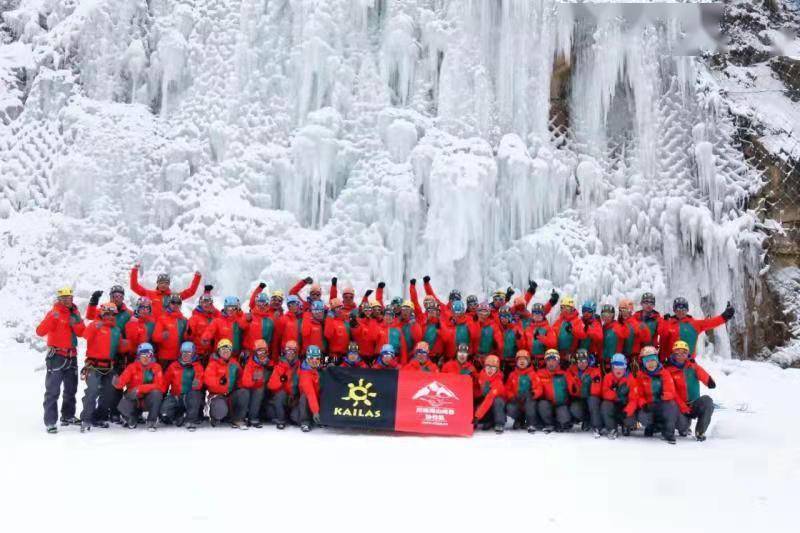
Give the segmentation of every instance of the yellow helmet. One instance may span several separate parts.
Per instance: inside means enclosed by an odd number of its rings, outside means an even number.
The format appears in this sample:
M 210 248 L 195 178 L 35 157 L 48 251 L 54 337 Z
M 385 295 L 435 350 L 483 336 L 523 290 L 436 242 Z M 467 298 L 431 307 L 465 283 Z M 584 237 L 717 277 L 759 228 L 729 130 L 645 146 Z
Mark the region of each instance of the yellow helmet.
M 72 296 L 74 295 L 73 290 L 71 287 L 62 287 L 57 290 L 57 296 L 60 297 Z
M 284 294 L 283 291 L 279 290 L 275 290 L 271 293 L 271 297 L 283 299 L 284 298 Z
M 559 359 L 560 358 L 560 354 L 558 350 L 554 349 L 549 349 L 547 350 L 546 350 L 544 358 L 546 360 L 550 358 L 555 358 Z
M 570 307 L 575 308 L 575 300 L 572 296 L 566 296 L 561 298 L 560 303 L 561 307 L 570 306 Z
M 690 348 L 687 342 L 680 340 L 676 341 L 673 345 L 673 351 L 680 349 L 686 350 L 688 353 L 690 350 Z
M 228 339 L 223 338 L 218 342 L 217 346 L 217 350 L 218 350 L 225 347 L 233 349 L 233 343 Z
M 404 300 L 402 303 L 402 307 L 406 307 L 412 309 L 413 309 L 413 303 L 409 300 Z

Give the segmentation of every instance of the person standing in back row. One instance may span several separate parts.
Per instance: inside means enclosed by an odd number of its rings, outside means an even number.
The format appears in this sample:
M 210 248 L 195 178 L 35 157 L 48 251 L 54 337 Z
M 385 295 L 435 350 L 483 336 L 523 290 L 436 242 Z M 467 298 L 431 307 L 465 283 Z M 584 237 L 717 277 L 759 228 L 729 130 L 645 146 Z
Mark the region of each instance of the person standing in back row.
M 152 303 L 152 313 L 157 320 L 169 303 L 169 298 L 173 293 L 170 286 L 171 280 L 170 275 L 166 273 L 160 273 L 157 277 L 156 289 L 148 289 L 139 284 L 139 273 L 141 266 L 138 262 L 132 269 L 130 275 L 130 286 L 132 291 L 138 295 L 149 298 Z M 201 276 L 200 272 L 195 272 L 193 279 L 189 287 L 177 293 L 182 300 L 186 300 L 194 296 L 198 289 L 201 281 Z

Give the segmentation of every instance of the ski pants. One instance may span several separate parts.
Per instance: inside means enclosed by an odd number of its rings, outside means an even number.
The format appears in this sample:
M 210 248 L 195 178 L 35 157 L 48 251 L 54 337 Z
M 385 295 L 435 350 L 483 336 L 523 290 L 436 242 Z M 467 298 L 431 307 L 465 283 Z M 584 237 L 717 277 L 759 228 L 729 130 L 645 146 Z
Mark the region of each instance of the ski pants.
M 92 367 L 85 367 L 86 379 L 86 386 L 82 400 L 82 411 L 80 417 L 83 424 L 91 424 L 106 418 L 111 406 L 110 403 L 113 397 L 111 393 L 113 388 L 112 383 L 113 373 L 110 368 L 106 369 L 99 369 Z M 94 416 L 97 412 L 100 416 L 98 417 Z
M 697 422 L 695 428 L 695 434 L 705 434 L 711 420 L 714 410 L 713 400 L 708 395 L 703 395 L 690 404 L 691 412 L 687 414 L 679 414 L 677 422 L 677 427 L 680 432 L 687 432 L 689 428 L 692 419 L 697 418 Z
M 555 429 L 566 429 L 571 426 L 572 416 L 567 405 L 554 406 L 549 400 L 542 399 L 537 402 L 537 410 L 542 423 L 545 426 L 557 427 Z
M 161 418 L 164 423 L 173 423 L 180 415 L 185 415 L 187 421 L 197 424 L 200 420 L 200 414 L 203 404 L 203 392 L 195 389 L 179 396 L 169 395 L 163 399 L 160 410 Z
M 163 397 L 163 393 L 159 390 L 153 390 L 148 393 L 139 399 L 132 399 L 123 395 L 117 406 L 119 413 L 128 420 L 135 420 L 144 411 L 148 412 L 147 422 L 155 422 L 159 415 Z
M 573 399 L 568 409 L 575 420 L 582 423 L 586 422 L 590 423 L 592 429 L 600 430 L 603 426 L 602 418 L 600 409 L 601 399 L 596 396 L 590 396 L 587 398 Z
M 498 397 L 493 400 L 491 408 L 480 421 L 483 425 L 491 424 L 504 427 L 506 420 L 506 405 L 504 399 Z
M 63 383 L 63 393 L 61 409 L 61 418 L 65 419 L 74 417 L 76 412 L 76 396 L 78 384 L 78 369 L 77 356 L 67 357 L 51 353 L 45 360 L 46 365 L 45 388 L 43 407 L 44 411 L 44 424 L 48 426 L 55 425 L 58 420 L 58 401 Z
M 618 425 L 622 425 L 629 430 L 633 429 L 636 421 L 634 417 L 627 417 L 624 412 L 624 405 L 621 403 L 604 400 L 600 407 L 603 422 L 603 426 L 606 430 L 611 431 L 616 429 Z
M 532 397 L 528 397 L 523 401 L 511 401 L 506 404 L 506 414 L 514 420 L 521 423 L 524 421 L 528 426 L 541 427 L 541 423 L 539 419 L 536 407 L 536 401 Z
M 227 395 L 212 395 L 209 399 L 209 417 L 219 422 L 229 416 L 232 421 L 241 422 L 246 416 L 248 405 L 248 397 L 246 389 L 238 389 Z
M 293 422 L 299 425 L 304 424 L 311 424 L 311 412 L 308 406 L 308 402 L 307 397 L 303 394 L 301 394 L 296 404 L 291 408 L 290 417 Z
M 246 389 L 248 405 L 247 414 L 248 419 L 252 422 L 257 422 L 261 420 L 262 408 L 266 394 L 266 389 L 262 386 L 261 388 L 251 389 Z
M 679 411 L 677 405 L 673 400 L 667 401 L 657 401 L 645 406 L 639 410 L 637 417 L 639 421 L 646 429 L 657 424 L 661 425 L 662 434 L 665 438 L 670 437 L 674 437 L 677 420 L 679 415 Z

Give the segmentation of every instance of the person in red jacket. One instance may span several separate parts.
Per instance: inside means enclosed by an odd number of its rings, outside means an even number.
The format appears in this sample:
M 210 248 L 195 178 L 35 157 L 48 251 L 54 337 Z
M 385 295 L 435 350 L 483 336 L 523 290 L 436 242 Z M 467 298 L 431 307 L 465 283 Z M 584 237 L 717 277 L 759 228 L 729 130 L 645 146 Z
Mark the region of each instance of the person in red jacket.
M 628 335 L 624 341 L 622 353 L 633 363 L 644 345 L 651 344 L 652 337 L 649 328 L 643 323 L 633 316 L 634 308 L 634 304 L 632 300 L 628 299 L 620 299 L 618 306 L 620 319 L 628 330 Z
M 307 277 L 300 280 L 289 290 L 289 294 L 297 296 L 300 299 L 303 311 L 311 311 L 312 304 L 316 301 L 321 301 L 322 291 L 320 284 L 314 284 L 312 277 Z M 299 293 L 306 285 L 310 285 L 309 294 L 308 298 L 304 301 L 300 298 Z
M 381 370 L 386 370 L 399 369 L 395 355 L 394 348 L 391 344 L 387 344 L 382 347 L 380 354 L 375 359 L 371 367 L 372 369 Z
M 689 347 L 690 360 L 695 358 L 698 338 L 702 333 L 720 326 L 734 317 L 734 310 L 729 301 L 723 313 L 717 316 L 704 319 L 695 319 L 688 314 L 689 306 L 685 298 L 679 297 L 674 300 L 673 305 L 674 317 L 667 316 L 661 336 L 661 349 L 662 361 L 668 357 L 674 343 L 680 340 L 686 342 Z
M 256 296 L 255 304 L 251 309 L 249 313 L 245 315 L 245 319 L 248 324 L 244 339 L 243 347 L 245 352 L 248 354 L 254 351 L 256 341 L 262 340 L 268 345 L 270 353 L 276 353 L 279 348 L 280 326 L 280 316 L 276 316 L 275 309 L 270 305 L 268 294 L 261 293 Z
M 403 370 L 409 370 L 426 372 L 439 373 L 439 368 L 431 361 L 429 357 L 430 350 L 428 345 L 425 341 L 420 341 L 415 345 L 413 352 L 413 359 L 403 366 Z
M 554 331 L 546 319 L 546 312 L 544 306 L 539 303 L 534 303 L 531 310 L 529 324 L 525 330 L 526 340 L 526 349 L 530 349 L 532 360 L 536 369 L 544 367 L 544 355 L 548 349 L 555 349 L 557 346 L 557 339 Z
M 327 360 L 327 342 L 324 337 L 325 319 L 325 315 L 326 311 L 323 302 L 319 300 L 312 301 L 310 312 L 305 313 L 302 324 L 301 333 L 304 346 L 308 347 L 312 345 L 317 346 L 323 354 L 323 360 Z
M 118 409 L 128 428 L 132 429 L 136 427 L 138 418 L 142 412 L 147 411 L 147 430 L 155 431 L 163 398 L 162 369 L 155 361 L 153 346 L 147 342 L 137 347 L 137 360 L 126 368 L 120 376 L 114 378 L 113 384 L 115 388 L 124 392 L 118 404 Z
M 716 384 L 712 377 L 708 374 L 704 368 L 689 358 L 689 345 L 683 341 L 677 341 L 674 345 L 672 354 L 666 367 L 672 376 L 676 387 L 676 394 L 684 403 L 689 408 L 688 412 L 682 411 L 677 420 L 677 428 L 680 435 L 684 436 L 688 435 L 691 420 L 696 418 L 695 437 L 700 442 L 705 441 L 707 429 L 714 411 L 714 402 L 708 395 L 700 395 L 700 388 L 698 384 L 702 383 L 710 389 L 714 389 Z
M 446 320 L 443 313 L 441 324 L 446 327 L 444 356 L 446 360 L 454 358 L 456 354 L 457 346 L 461 344 L 466 344 L 470 346 L 470 354 L 475 354 L 480 332 L 477 323 L 469 318 L 465 313 L 466 307 L 464 303 L 460 299 L 452 302 L 450 310 L 450 317 Z
M 516 367 L 515 357 L 519 350 L 526 349 L 528 345 L 526 335 L 521 323 L 516 320 L 508 306 L 503 306 L 500 310 L 498 315 L 500 334 L 501 332 L 501 344 L 499 348 L 499 352 L 501 359 L 502 371 L 506 377 Z
M 479 304 L 477 312 L 478 317 L 477 326 L 478 335 L 474 342 L 474 352 L 482 359 L 487 355 L 500 353 L 503 341 L 499 322 L 492 317 L 491 312 L 492 307 L 489 303 L 485 301 Z
M 249 429 L 244 422 L 248 406 L 248 396 L 247 391 L 237 386 L 242 369 L 237 361 L 232 358 L 233 342 L 228 339 L 221 339 L 217 345 L 217 350 L 209 362 L 204 373 L 204 382 L 208 392 L 209 420 L 213 428 L 229 417 L 231 425 L 234 429 Z
M 235 296 L 227 296 L 224 300 L 223 310 L 218 318 L 214 319 L 210 325 L 206 328 L 202 336 L 202 344 L 209 346 L 218 345 L 219 341 L 226 338 L 232 342 L 232 357 L 238 360 L 244 346 L 245 336 L 249 327 L 249 323 L 246 316 L 242 311 L 239 298 Z
M 526 350 L 519 350 L 516 355 L 516 368 L 509 374 L 505 384 L 506 396 L 506 413 L 514 422 L 513 429 L 525 427 L 529 433 L 533 433 L 542 426 L 537 413 L 537 400 L 541 397 L 543 390 L 536 372 L 531 365 L 531 354 Z
M 422 341 L 422 330 L 418 321 L 414 315 L 413 304 L 410 300 L 401 300 L 398 319 L 400 329 L 403 341 L 407 347 L 415 346 L 417 342 Z
M 575 307 L 575 301 L 573 297 L 561 297 L 560 308 L 560 313 L 553 327 L 557 340 L 557 348 L 561 357 L 561 364 L 565 369 L 569 362 L 571 357 L 575 352 L 579 346 L 580 341 L 587 337 L 586 335 L 583 323 Z
M 298 424 L 303 432 L 311 431 L 312 423 L 320 426 L 319 385 L 319 371 L 322 359 L 322 354 L 318 346 L 310 345 L 306 351 L 306 359 L 301 363 L 298 375 L 299 398 L 290 415 L 293 421 Z
M 639 404 L 639 385 L 634 375 L 629 372 L 626 357 L 622 354 L 615 354 L 611 361 L 611 371 L 605 375 L 602 382 L 601 391 L 602 396 L 601 411 L 604 426 L 603 431 L 612 440 L 618 437 L 618 426 L 622 426 L 623 436 L 629 436 L 635 425 L 636 421 L 635 417 Z
M 347 348 L 346 355 L 343 357 L 339 366 L 346 368 L 369 368 L 369 365 L 361 359 L 358 345 L 355 343 L 350 343 Z
M 601 323 L 603 331 L 603 346 L 602 351 L 599 355 L 602 369 L 604 373 L 610 371 L 610 361 L 615 353 L 623 353 L 623 349 L 625 341 L 628 337 L 629 331 L 621 317 L 615 320 L 615 310 L 613 305 L 608 304 L 601 307 Z
M 298 296 L 290 294 L 287 298 L 287 313 L 281 317 L 280 325 L 281 335 L 280 345 L 284 349 L 289 342 L 294 342 L 299 352 L 297 353 L 302 353 L 303 344 L 302 333 L 302 326 L 305 314 L 302 309 L 302 305 Z
M 377 312 L 375 308 L 373 308 L 373 327 L 376 345 L 392 344 L 399 359 L 400 366 L 408 364 L 413 345 L 408 345 L 402 330 L 402 326 L 400 322 L 395 316 L 391 308 L 387 307 L 383 312 L 382 318 Z
M 47 349 L 44 403 L 44 424 L 49 433 L 57 433 L 56 423 L 58 419 L 58 401 L 63 383 L 63 393 L 61 409 L 61 425 L 79 424 L 80 420 L 75 416 L 76 408 L 76 396 L 78 383 L 77 338 L 83 334 L 85 325 L 78 309 L 73 302 L 73 292 L 70 287 L 58 289 L 56 302 L 36 328 L 36 335 L 46 338 Z
M 261 415 L 266 393 L 266 383 L 270 376 L 270 358 L 269 347 L 264 339 L 255 339 L 251 356 L 247 358 L 243 371 L 239 379 L 239 388 L 247 392 L 248 409 L 247 416 L 249 426 L 259 428 L 263 427 Z
M 645 427 L 644 433 L 647 438 L 654 434 L 656 426 L 660 426 L 664 440 L 671 444 L 676 444 L 675 431 L 679 410 L 685 412 L 689 409 L 676 393 L 674 381 L 670 373 L 662 366 L 655 348 L 646 345 L 640 353 L 642 370 L 637 377 L 640 394 L 640 408 L 637 414 L 638 421 Z
M 169 274 L 163 273 L 158 275 L 155 289 L 147 289 L 140 285 L 138 277 L 141 265 L 137 263 L 132 269 L 130 275 L 130 285 L 131 289 L 135 294 L 149 298 L 152 302 L 153 306 L 153 313 L 156 319 L 161 315 L 164 309 L 168 306 L 169 298 L 173 293 L 170 287 L 171 280 Z M 200 286 L 201 276 L 200 272 L 195 272 L 193 279 L 189 287 L 177 293 L 182 300 L 186 300 L 194 296 Z
M 296 404 L 299 397 L 299 377 L 298 373 L 300 363 L 298 359 L 299 350 L 296 342 L 290 339 L 284 347 L 281 356 L 276 364 L 267 384 L 271 397 L 268 407 L 269 417 L 275 420 L 277 429 L 281 430 L 285 428 L 292 407 Z
M 125 325 L 125 337 L 129 343 L 129 347 L 137 347 L 144 343 L 154 344 L 154 335 L 156 323 L 154 316 L 152 314 L 152 304 L 149 298 L 141 297 L 137 302 L 133 316 Z M 125 366 L 133 362 L 134 356 L 121 361 Z
M 361 358 L 369 363 L 375 361 L 378 350 L 375 345 L 375 331 L 372 325 L 372 311 L 368 303 L 362 303 L 360 309 L 351 311 L 349 316 L 350 324 L 350 333 L 352 341 L 358 344 Z
M 633 316 L 638 321 L 642 323 L 647 327 L 650 334 L 650 343 L 658 348 L 661 346 L 660 335 L 663 331 L 664 325 L 664 320 L 658 311 L 655 310 L 656 301 L 655 294 L 648 292 L 644 292 L 640 300 L 641 306 L 641 310 L 635 312 Z M 634 356 L 638 352 L 634 352 Z
M 571 383 L 572 379 L 560 366 L 560 353 L 552 348 L 545 353 L 545 368 L 539 369 L 537 373 L 543 389 L 542 397 L 537 403 L 537 410 L 545 433 L 549 433 L 554 430 L 558 432 L 567 431 L 572 427 L 572 416 L 569 410 Z
M 92 426 L 107 428 L 110 413 L 115 396 L 112 392 L 113 367 L 118 358 L 120 352 L 126 350 L 127 341 L 122 338 L 122 333 L 116 323 L 115 316 L 117 308 L 112 304 L 102 304 L 98 310 L 99 318 L 84 328 L 83 335 L 87 342 L 85 365 L 81 374 L 87 382 L 82 401 L 83 407 L 81 414 L 81 433 L 90 430 Z
M 441 368 L 441 373 L 451 373 L 471 376 L 474 385 L 477 385 L 477 376 L 478 372 L 476 368 L 470 360 L 469 347 L 468 345 L 463 343 L 458 346 L 455 359 L 450 360 L 444 363 Z M 479 392 L 475 388 L 475 395 Z
M 420 330 L 420 340 L 427 342 L 431 349 L 430 357 L 437 365 L 441 366 L 444 361 L 444 356 L 448 334 L 447 325 L 442 323 L 438 305 L 433 297 L 427 296 L 423 299 L 424 310 L 419 304 L 415 284 L 417 280 L 411 280 L 410 291 L 416 320 Z
M 358 308 L 355 301 L 355 289 L 351 286 L 345 286 L 342 291 L 342 301 L 344 313 L 349 314 Z M 338 298 L 338 286 L 337 288 L 338 280 L 336 276 L 331 279 L 331 285 L 329 293 L 329 301 Z M 363 301 L 366 301 L 366 296 Z
M 498 356 L 491 354 L 485 357 L 483 368 L 478 375 L 477 382 L 479 393 L 478 398 L 479 402 L 474 414 L 474 426 L 487 430 L 493 426 L 495 433 L 501 434 L 505 430 L 506 412 L 505 398 L 506 392 L 502 372 L 500 372 L 500 360 Z
M 213 297 L 208 292 L 200 296 L 198 305 L 192 312 L 192 314 L 188 321 L 188 326 L 191 340 L 195 346 L 199 357 L 203 364 L 207 364 L 209 358 L 214 349 L 211 343 L 205 344 L 202 342 L 204 334 L 215 319 L 220 318 L 221 314 L 219 310 L 214 306 Z
M 177 360 L 181 344 L 188 339 L 188 322 L 181 312 L 182 301 L 179 295 L 174 294 L 170 297 L 168 306 L 163 311 L 156 321 L 153 336 L 157 350 L 157 359 L 162 368 L 167 368 L 173 361 Z
M 571 377 L 572 389 L 570 393 L 572 397 L 569 409 L 575 421 L 581 423 L 581 428 L 584 432 L 592 428 L 595 438 L 601 437 L 601 430 L 603 426 L 600 408 L 602 397 L 602 377 L 600 369 L 596 367 L 594 356 L 588 354 L 586 350 L 579 349 L 575 356 L 575 362 L 566 370 Z
M 582 304 L 581 311 L 581 317 L 586 335 L 578 344 L 579 349 L 583 349 L 597 358 L 600 358 L 603 352 L 603 328 L 599 317 L 596 313 L 596 303 L 592 300 L 587 300 Z
M 438 304 L 440 309 L 442 320 L 449 321 L 453 314 L 452 304 L 456 301 L 462 302 L 461 292 L 456 289 L 451 290 L 448 297 L 448 303 L 444 304 L 436 295 L 430 283 L 431 277 L 427 275 L 423 277 L 424 287 L 426 295 L 432 296 Z M 455 349 L 454 349 L 451 357 L 454 357 L 455 353 Z M 466 306 L 463 307 L 466 311 Z
M 188 431 L 195 431 L 200 422 L 200 416 L 204 398 L 203 388 L 204 384 L 204 368 L 200 361 L 194 343 L 187 341 L 182 344 L 179 359 L 171 363 L 164 373 L 162 381 L 162 392 L 164 396 L 161 406 L 160 418 L 163 423 L 169 425 L 174 424 L 179 427 L 185 422 Z
M 348 350 L 352 336 L 352 331 L 359 327 L 358 321 L 355 317 L 351 318 L 346 314 L 342 303 L 337 297 L 329 302 L 330 310 L 324 323 L 324 336 L 328 346 L 328 359 L 327 364 L 336 365 L 343 359 Z

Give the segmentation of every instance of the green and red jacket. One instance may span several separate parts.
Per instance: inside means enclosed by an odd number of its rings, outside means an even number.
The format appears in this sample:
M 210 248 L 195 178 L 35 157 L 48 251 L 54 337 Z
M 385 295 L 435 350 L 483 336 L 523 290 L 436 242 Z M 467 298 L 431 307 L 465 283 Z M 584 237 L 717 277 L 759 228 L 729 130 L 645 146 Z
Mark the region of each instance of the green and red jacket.
M 446 359 L 454 359 L 457 352 L 457 348 L 459 344 L 466 344 L 470 346 L 470 353 L 473 354 L 477 353 L 478 340 L 481 332 L 477 323 L 465 314 L 457 315 L 453 315 L 448 319 L 442 318 L 440 322 L 442 330 L 445 334 L 445 355 Z
M 603 400 L 621 404 L 625 414 L 628 417 L 632 417 L 638 408 L 640 403 L 639 382 L 627 369 L 626 372 L 622 377 L 618 378 L 611 372 L 607 373 L 603 378 L 601 388 L 601 392 Z
M 503 343 L 503 338 L 500 326 L 497 321 L 490 316 L 485 319 L 479 319 L 477 323 L 478 333 L 477 339 L 473 339 L 474 352 L 480 356 L 485 356 L 491 354 L 500 354 Z
M 213 320 L 206 328 L 201 339 L 202 344 L 214 351 L 218 342 L 223 339 L 228 339 L 233 343 L 232 354 L 235 357 L 239 355 L 244 346 L 244 338 L 248 328 L 249 324 L 244 313 L 240 311 L 229 314 L 223 310 L 218 317 Z
M 680 368 L 674 361 L 665 367 L 673 377 L 677 395 L 687 404 L 690 404 L 700 397 L 700 383 L 708 386 L 710 375 L 699 365 L 693 361 L 687 360 L 685 364 Z
M 435 363 L 429 359 L 422 363 L 421 363 L 416 359 L 414 359 L 402 366 L 402 370 L 407 370 L 425 372 L 438 373 L 439 369 Z
M 566 370 L 571 379 L 572 388 L 569 393 L 576 398 L 586 399 L 592 396 L 601 397 L 602 393 L 602 377 L 600 369 L 595 366 L 588 366 L 585 370 L 580 371 L 577 364 L 573 364 Z
M 578 349 L 580 341 L 586 338 L 586 334 L 583 322 L 577 311 L 573 310 L 569 313 L 562 311 L 555 323 L 553 327 L 557 340 L 557 349 L 559 350 L 562 360 L 569 360 L 570 356 Z M 571 332 L 567 331 L 567 324 L 571 324 L 572 328 Z
M 242 371 L 240 365 L 231 357 L 226 361 L 217 355 L 213 355 L 204 372 L 204 381 L 206 388 L 211 395 L 228 395 L 236 389 Z
M 126 325 L 131 319 L 133 315 L 132 311 L 123 303 L 116 306 L 118 311 L 115 316 L 115 320 L 117 325 L 125 336 L 125 329 Z M 89 320 L 94 320 L 98 318 L 97 306 L 89 305 L 86 311 L 86 318 Z M 110 301 L 107 303 L 114 303 Z
M 680 340 L 686 342 L 689 346 L 691 360 L 696 356 L 696 347 L 699 335 L 706 331 L 723 325 L 726 321 L 721 315 L 704 319 L 695 319 L 688 315 L 680 320 L 673 316 L 669 319 L 664 321 L 665 323 L 663 332 L 661 336 L 661 347 L 660 354 L 665 361 L 671 353 L 675 342 Z
M 270 392 L 274 394 L 282 391 L 286 393 L 290 399 L 296 398 L 299 392 L 299 376 L 298 372 L 300 367 L 299 359 L 295 358 L 290 363 L 285 357 L 281 357 L 275 366 L 271 375 L 267 383 L 267 387 Z
M 77 307 L 73 305 L 71 310 L 57 301 L 52 308 L 36 328 L 36 335 L 46 338 L 47 346 L 58 350 L 62 355 L 72 357 L 76 356 L 77 337 L 84 335 L 85 325 Z
M 555 406 L 565 405 L 569 402 L 570 394 L 570 390 L 574 390 L 575 385 L 572 382 L 572 377 L 563 370 L 559 368 L 551 372 L 545 368 L 541 368 L 537 373 L 543 388 L 542 398 L 550 402 Z
M 248 318 L 248 325 L 244 342 L 244 350 L 253 351 L 255 340 L 262 339 L 269 346 L 271 359 L 276 360 L 280 351 L 280 343 L 282 320 L 275 320 L 274 313 L 270 310 L 263 311 L 255 307 Z
M 137 268 L 132 268 L 130 275 L 130 286 L 132 291 L 138 295 L 149 298 L 152 302 L 152 311 L 154 316 L 158 318 L 168 306 L 168 301 L 173 292 L 169 290 L 165 291 L 161 291 L 157 289 L 147 289 L 139 284 L 138 275 L 139 273 Z M 178 293 L 184 301 L 194 296 L 200 285 L 201 277 L 199 274 L 195 274 L 189 287 Z
M 602 323 L 596 316 L 587 321 L 582 319 L 586 335 L 579 343 L 578 347 L 587 350 L 587 352 L 596 356 L 599 360 L 603 352 L 603 343 L 604 337 Z
M 503 374 L 498 370 L 490 377 L 484 367 L 477 376 L 477 388 L 478 394 L 475 398 L 481 400 L 475 411 L 474 417 L 479 420 L 483 418 L 491 407 L 495 399 L 505 400 L 506 390 L 503 381 Z
M 153 339 L 156 345 L 157 351 L 157 358 L 161 361 L 172 361 L 177 359 L 180 353 L 180 346 L 188 337 L 188 322 L 180 311 L 172 311 L 165 309 L 157 320 L 153 335 Z
M 199 391 L 203 389 L 204 383 L 204 369 L 201 363 L 198 361 L 186 366 L 182 365 L 179 361 L 173 361 L 167 368 L 163 375 L 162 382 L 162 391 L 165 395 L 169 392 L 172 396 L 178 397 L 186 394 L 191 391 Z
M 515 402 L 524 403 L 528 398 L 537 399 L 543 395 L 543 387 L 536 370 L 531 365 L 526 368 L 522 369 L 516 367 L 508 376 L 505 383 L 505 394 L 508 402 Z
M 539 362 L 543 361 L 544 355 L 547 349 L 555 349 L 557 345 L 557 339 L 555 331 L 545 319 L 537 322 L 531 319 L 528 326 L 525 330 L 526 345 L 525 348 L 529 350 L 532 356 Z
M 125 337 L 128 341 L 129 346 L 128 355 L 135 354 L 137 347 L 143 343 L 154 343 L 153 337 L 155 330 L 156 322 L 151 314 L 146 316 L 135 316 L 125 324 Z
M 651 343 L 652 337 L 650 330 L 647 325 L 637 319 L 633 315 L 625 321 L 625 326 L 628 330 L 628 335 L 624 341 L 622 353 L 628 358 L 628 361 L 633 361 L 639 354 L 643 346 Z
M 122 336 L 121 330 L 116 325 L 116 321 L 112 318 L 104 320 L 96 320 L 89 324 L 82 333 L 87 342 L 86 360 L 92 360 L 109 362 L 118 360 L 119 353 L 128 352 L 128 343 Z
M 129 390 L 136 389 L 137 398 L 141 398 L 153 391 L 161 391 L 163 387 L 162 370 L 159 363 L 153 362 L 144 367 L 138 359 L 127 366 L 120 376 L 118 381 L 115 387 L 120 390 Z
M 687 407 L 683 399 L 677 395 L 674 381 L 670 372 L 660 365 L 656 372 L 650 373 L 643 369 L 638 374 L 637 378 L 639 385 L 639 390 L 640 408 L 658 401 L 675 401 L 681 412 L 687 412 Z
M 527 349 L 528 346 L 525 332 L 520 322 L 509 322 L 503 326 L 502 321 L 499 326 L 501 333 L 501 343 L 498 352 L 502 360 L 508 361 L 514 359 L 518 350 L 523 349 Z
M 614 354 L 618 353 L 622 353 L 625 341 L 629 334 L 628 328 L 624 325 L 619 323 L 619 321 L 615 320 L 602 325 L 603 335 L 603 348 L 600 354 L 604 369 L 610 366 L 610 361 Z
M 203 335 L 213 321 L 221 316 L 220 311 L 213 307 L 210 311 L 204 310 L 201 306 L 197 306 L 192 312 L 192 314 L 188 321 L 188 326 L 190 334 L 189 338 L 195 345 L 198 354 L 202 356 L 208 356 L 215 350 L 210 344 L 202 344 Z

